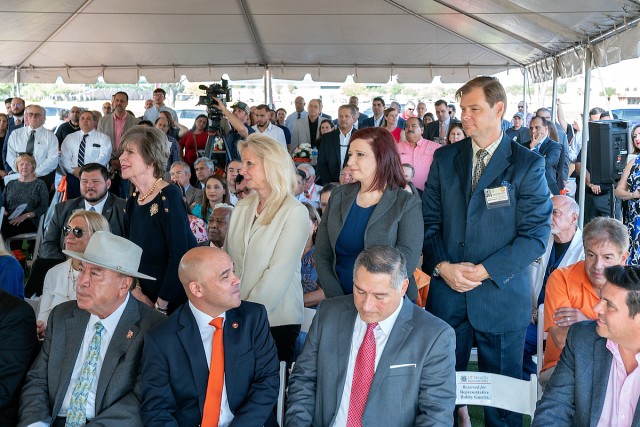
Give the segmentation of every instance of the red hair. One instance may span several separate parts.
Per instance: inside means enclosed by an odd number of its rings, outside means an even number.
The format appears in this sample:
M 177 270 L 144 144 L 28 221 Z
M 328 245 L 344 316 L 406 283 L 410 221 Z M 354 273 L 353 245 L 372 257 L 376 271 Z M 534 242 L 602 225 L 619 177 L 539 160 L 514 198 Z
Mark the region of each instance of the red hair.
M 357 139 L 361 139 L 367 141 L 373 151 L 377 166 L 374 178 L 370 187 L 367 191 L 377 190 L 383 192 L 386 186 L 390 189 L 403 188 L 406 186 L 401 160 L 396 147 L 395 139 L 389 131 L 381 127 L 370 127 L 359 130 L 352 135 L 351 142 Z

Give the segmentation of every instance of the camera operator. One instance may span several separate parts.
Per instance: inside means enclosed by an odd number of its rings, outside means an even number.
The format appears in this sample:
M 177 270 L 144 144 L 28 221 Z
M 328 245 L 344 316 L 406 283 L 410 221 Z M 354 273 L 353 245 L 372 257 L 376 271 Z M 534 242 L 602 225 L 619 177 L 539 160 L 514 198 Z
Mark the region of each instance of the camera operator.
M 248 105 L 243 102 L 236 102 L 232 107 L 232 112 L 228 110 L 224 103 L 217 98 L 212 98 L 216 108 L 220 109 L 231 126 L 231 130 L 226 134 L 225 142 L 229 150 L 229 154 L 232 159 L 236 158 L 240 158 L 237 148 L 237 142 L 245 138 L 250 134 L 256 131 L 246 124 L 250 113 Z

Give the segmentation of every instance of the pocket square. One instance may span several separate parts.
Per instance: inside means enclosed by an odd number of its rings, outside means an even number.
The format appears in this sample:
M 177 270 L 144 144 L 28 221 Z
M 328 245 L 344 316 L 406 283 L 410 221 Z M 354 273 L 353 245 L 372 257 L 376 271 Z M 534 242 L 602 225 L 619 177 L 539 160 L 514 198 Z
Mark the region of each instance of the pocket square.
M 397 365 L 391 365 L 389 369 L 406 368 L 416 368 L 416 364 L 401 364 Z

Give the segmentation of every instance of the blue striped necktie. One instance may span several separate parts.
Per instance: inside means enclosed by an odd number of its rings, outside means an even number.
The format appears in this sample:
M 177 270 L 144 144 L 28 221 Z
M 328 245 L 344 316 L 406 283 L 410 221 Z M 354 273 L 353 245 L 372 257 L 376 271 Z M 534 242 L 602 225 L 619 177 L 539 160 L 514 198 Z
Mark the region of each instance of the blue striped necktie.
M 85 134 L 83 137 L 79 147 L 78 158 L 78 166 L 80 167 L 84 166 L 85 162 L 86 138 L 87 140 L 88 134 Z

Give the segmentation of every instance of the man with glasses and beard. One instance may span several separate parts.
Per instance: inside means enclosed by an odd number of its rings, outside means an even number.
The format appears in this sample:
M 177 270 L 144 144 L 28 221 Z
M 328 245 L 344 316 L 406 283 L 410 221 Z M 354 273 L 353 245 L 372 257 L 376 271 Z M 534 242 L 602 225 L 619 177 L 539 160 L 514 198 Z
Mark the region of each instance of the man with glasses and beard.
M 45 275 L 50 268 L 66 259 L 62 252 L 64 239 L 62 231 L 70 215 L 76 210 L 81 209 L 99 212 L 108 220 L 112 234 L 123 236 L 124 224 L 124 215 L 125 201 L 108 192 L 111 182 L 108 171 L 105 166 L 97 163 L 88 163 L 81 168 L 79 173 L 80 183 L 80 197 L 57 204 L 43 239 L 38 259 L 34 262 L 31 275 L 25 290 L 25 295 L 41 294 Z

